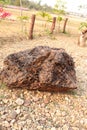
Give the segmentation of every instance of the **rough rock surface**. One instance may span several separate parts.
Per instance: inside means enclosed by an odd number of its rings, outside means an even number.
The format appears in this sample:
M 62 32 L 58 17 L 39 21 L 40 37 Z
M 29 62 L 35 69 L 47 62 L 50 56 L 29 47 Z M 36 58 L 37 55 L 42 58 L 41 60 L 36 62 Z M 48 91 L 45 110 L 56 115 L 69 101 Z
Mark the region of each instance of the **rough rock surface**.
M 39 46 L 29 50 L 27 50 L 12 54 L 6 57 L 6 58 L 4 61 L 4 68 L 1 70 L 0 75 L 0 79 L 1 83 L 5 83 L 8 87 L 23 88 L 28 88 L 29 90 L 33 90 L 50 91 L 59 91 L 64 90 L 75 89 L 76 87 L 76 76 L 74 63 L 72 57 L 67 54 L 64 49 L 55 48 L 51 48 L 46 46 Z

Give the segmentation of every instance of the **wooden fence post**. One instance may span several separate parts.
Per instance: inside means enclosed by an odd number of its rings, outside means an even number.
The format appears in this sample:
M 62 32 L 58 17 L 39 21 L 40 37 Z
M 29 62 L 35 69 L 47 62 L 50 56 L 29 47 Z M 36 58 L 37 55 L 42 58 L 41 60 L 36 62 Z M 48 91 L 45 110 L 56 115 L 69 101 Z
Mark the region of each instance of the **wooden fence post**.
M 64 22 L 63 31 L 63 33 L 65 33 L 67 21 L 68 21 L 68 18 L 66 18 Z
M 29 39 L 33 39 L 33 32 L 35 20 L 35 14 L 33 14 L 31 18 L 31 20 L 29 32 Z
M 53 17 L 52 25 L 51 28 L 50 32 L 52 35 L 55 28 L 56 18 L 57 17 Z

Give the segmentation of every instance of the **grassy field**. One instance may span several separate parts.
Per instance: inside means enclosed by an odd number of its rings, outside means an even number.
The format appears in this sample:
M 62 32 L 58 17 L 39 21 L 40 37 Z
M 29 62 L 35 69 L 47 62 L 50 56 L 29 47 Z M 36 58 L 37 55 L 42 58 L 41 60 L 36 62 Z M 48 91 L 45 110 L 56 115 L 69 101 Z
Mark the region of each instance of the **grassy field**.
M 36 14 L 36 19 L 34 29 L 34 37 L 40 36 L 49 35 L 49 33 L 51 26 L 52 23 L 47 22 L 46 19 L 42 18 L 41 16 L 37 15 L 37 12 L 33 10 L 29 11 L 23 11 L 23 15 L 26 16 L 30 17 L 29 18 L 29 20 L 25 22 L 24 23 L 20 21 L 21 20 L 17 18 L 21 15 L 20 14 L 20 10 L 12 9 L 5 8 L 4 10 L 9 12 L 12 13 L 13 16 L 16 17 L 16 20 L 14 21 L 8 20 L 4 20 L 0 21 L 0 37 L 5 38 L 13 37 L 13 36 L 18 38 L 19 39 L 28 38 L 29 29 L 31 21 L 31 18 L 32 14 Z M 66 32 L 68 35 L 72 35 L 77 36 L 79 31 L 78 29 L 80 24 L 83 20 L 81 17 L 81 19 L 79 18 L 70 17 L 68 16 L 63 16 L 63 20 L 60 25 L 60 32 L 62 32 L 63 25 L 64 23 L 64 19 L 67 17 L 69 18 L 67 25 Z M 54 34 L 58 35 L 59 33 L 59 29 L 58 31 L 59 26 L 57 21 L 56 23 L 56 25 L 55 29 Z

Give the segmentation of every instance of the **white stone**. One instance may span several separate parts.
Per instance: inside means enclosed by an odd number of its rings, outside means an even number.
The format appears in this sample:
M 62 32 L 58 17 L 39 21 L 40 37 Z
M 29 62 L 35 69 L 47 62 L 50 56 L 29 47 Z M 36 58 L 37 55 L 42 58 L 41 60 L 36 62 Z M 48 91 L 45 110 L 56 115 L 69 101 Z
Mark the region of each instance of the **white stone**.
M 87 119 L 84 119 L 84 126 L 87 130 Z
M 24 100 L 20 98 L 19 97 L 16 101 L 17 104 L 19 105 L 23 105 L 24 104 Z
M 56 130 L 56 128 L 54 127 L 52 127 L 51 130 Z
M 78 130 L 80 129 L 76 127 L 72 127 L 72 130 Z
M 6 127 L 10 127 L 10 125 L 8 121 L 4 121 L 3 125 Z
M 63 116 L 67 115 L 66 114 L 66 112 L 64 111 L 60 114 Z
M 63 129 L 59 127 L 57 130 L 61 130 Z
M 5 104 L 9 102 L 8 101 L 7 99 L 3 99 L 3 101 Z
M 14 118 L 12 121 L 11 119 L 10 125 L 13 126 L 13 125 L 16 121 Z
M 23 130 L 29 130 L 27 128 L 23 128 Z
M 18 110 L 15 110 L 17 114 L 20 114 L 21 110 L 20 109 L 16 109 Z
M 61 111 L 60 110 L 56 110 L 56 116 L 61 116 Z
M 68 130 L 69 127 L 66 125 L 65 124 L 62 128 L 62 130 Z
M 10 114 L 11 119 L 15 119 L 17 115 L 16 111 L 13 110 Z

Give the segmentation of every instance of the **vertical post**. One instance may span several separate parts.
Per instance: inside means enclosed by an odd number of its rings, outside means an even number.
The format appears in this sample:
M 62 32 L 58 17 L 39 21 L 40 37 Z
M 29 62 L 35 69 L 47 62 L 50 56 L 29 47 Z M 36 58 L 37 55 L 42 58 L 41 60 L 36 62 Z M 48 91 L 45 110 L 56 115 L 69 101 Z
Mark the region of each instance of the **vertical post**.
M 53 17 L 52 25 L 51 28 L 50 32 L 52 35 L 55 28 L 56 18 L 57 17 Z
M 33 39 L 33 32 L 35 20 L 35 14 L 33 14 L 31 18 L 31 22 L 29 32 L 29 39 Z
M 22 9 L 22 0 L 20 0 L 20 16 L 22 17 L 23 10 Z
M 65 33 L 67 21 L 68 21 L 68 18 L 66 18 L 64 22 L 63 31 L 63 33 Z

